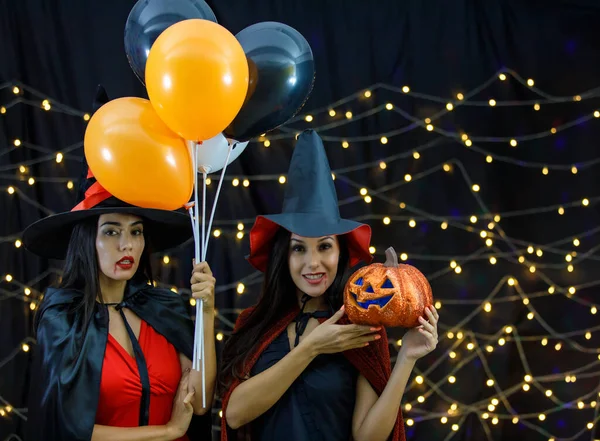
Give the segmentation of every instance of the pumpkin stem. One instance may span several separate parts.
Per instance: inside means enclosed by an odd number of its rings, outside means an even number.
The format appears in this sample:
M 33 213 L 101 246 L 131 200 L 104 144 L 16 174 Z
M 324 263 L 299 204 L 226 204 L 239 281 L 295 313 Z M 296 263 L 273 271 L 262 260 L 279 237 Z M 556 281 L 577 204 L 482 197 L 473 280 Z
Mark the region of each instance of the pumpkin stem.
M 399 267 L 397 254 L 396 253 L 393 247 L 389 247 L 385 252 L 386 258 L 386 260 L 384 264 L 385 267 L 392 267 L 397 268 Z

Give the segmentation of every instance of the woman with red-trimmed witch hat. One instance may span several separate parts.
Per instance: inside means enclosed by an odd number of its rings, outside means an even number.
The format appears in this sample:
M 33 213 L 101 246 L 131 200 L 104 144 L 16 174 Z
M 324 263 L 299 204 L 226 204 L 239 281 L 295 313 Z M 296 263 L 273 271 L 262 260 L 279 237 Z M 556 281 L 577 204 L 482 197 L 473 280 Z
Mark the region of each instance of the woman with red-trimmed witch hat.
M 182 297 L 170 290 L 154 287 L 149 254 L 179 246 L 193 236 L 189 216 L 180 212 L 134 207 L 114 197 L 87 170 L 77 204 L 71 211 L 50 216 L 34 223 L 25 230 L 23 240 L 28 250 L 42 257 L 65 260 L 63 273 L 57 287 L 46 290 L 35 319 L 37 343 L 32 367 L 26 440 L 34 441 L 112 441 L 211 440 L 210 414 L 216 376 L 216 358 L 214 344 L 214 278 L 208 265 L 202 262 L 194 266 L 191 283 L 193 297 L 204 302 L 206 387 L 206 408 L 202 402 L 202 372 L 191 371 L 194 334 L 194 326 Z M 98 88 L 95 107 L 108 101 L 105 90 Z
M 384 328 L 352 325 L 344 315 L 342 294 L 347 278 L 347 270 L 361 261 L 368 263 L 372 260 L 369 250 L 371 231 L 369 226 L 341 218 L 335 188 L 322 141 L 313 130 L 300 134 L 291 160 L 282 213 L 258 217 L 250 233 L 250 263 L 265 274 L 263 288 L 257 304 L 241 313 L 234 329 L 223 350 L 219 379 L 223 410 L 221 440 L 285 441 L 366 441 L 405 441 L 403 421 L 400 406 L 406 385 L 416 360 L 431 352 L 436 347 L 438 314 L 434 308 L 426 309 L 426 317 L 420 317 L 420 326 L 406 332 L 393 371 L 391 365 L 387 338 Z

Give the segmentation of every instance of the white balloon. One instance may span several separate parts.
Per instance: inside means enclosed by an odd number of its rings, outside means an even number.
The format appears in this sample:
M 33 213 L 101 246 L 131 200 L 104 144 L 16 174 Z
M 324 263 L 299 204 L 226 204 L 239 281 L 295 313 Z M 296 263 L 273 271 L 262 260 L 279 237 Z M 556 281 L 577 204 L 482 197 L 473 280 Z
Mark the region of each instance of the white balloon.
M 219 171 L 225 166 L 230 164 L 239 157 L 239 156 L 245 149 L 249 142 L 239 142 L 235 140 L 226 138 L 222 133 L 210 139 L 205 141 L 197 148 L 197 163 L 199 172 L 206 171 L 206 173 L 213 173 Z M 225 165 L 230 145 L 233 145 L 232 150 L 226 165 Z

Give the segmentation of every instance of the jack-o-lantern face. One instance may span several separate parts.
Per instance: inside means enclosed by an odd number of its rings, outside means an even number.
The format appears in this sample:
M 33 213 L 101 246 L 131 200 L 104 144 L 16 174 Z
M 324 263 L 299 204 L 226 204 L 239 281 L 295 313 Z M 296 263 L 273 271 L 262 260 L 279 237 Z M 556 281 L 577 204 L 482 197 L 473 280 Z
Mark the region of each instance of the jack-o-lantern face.
M 367 325 L 382 325 L 388 327 L 400 327 L 411 328 L 419 325 L 418 317 L 424 315 L 425 308 L 433 304 L 431 288 L 426 278 L 421 272 L 411 265 L 398 265 L 395 251 L 391 248 L 386 251 L 387 259 L 385 264 L 377 263 L 361 268 L 351 276 L 346 285 L 344 295 L 344 302 L 347 315 L 353 323 Z

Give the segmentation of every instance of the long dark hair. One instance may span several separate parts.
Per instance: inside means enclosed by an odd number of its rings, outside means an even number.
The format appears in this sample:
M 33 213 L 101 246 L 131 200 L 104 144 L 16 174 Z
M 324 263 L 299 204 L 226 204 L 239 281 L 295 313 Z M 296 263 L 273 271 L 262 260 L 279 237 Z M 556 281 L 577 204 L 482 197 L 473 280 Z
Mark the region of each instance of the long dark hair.
M 76 309 L 83 309 L 84 323 L 84 330 L 88 326 L 93 314 L 96 298 L 102 303 L 104 302 L 100 288 L 99 275 L 100 270 L 97 257 L 96 244 L 97 228 L 99 216 L 94 216 L 81 221 L 74 226 L 68 247 L 62 276 L 57 285 L 58 288 L 79 290 L 84 293 L 81 301 L 74 305 Z M 148 239 L 147 230 L 151 227 L 146 224 L 144 229 L 145 245 L 141 257 L 139 266 L 132 280 L 138 282 L 144 281 L 153 282 L 151 263 L 150 259 L 151 245 Z
M 246 363 L 249 354 L 254 352 L 261 339 L 268 331 L 270 327 L 297 303 L 296 288 L 289 271 L 288 256 L 291 233 L 281 227 L 274 238 L 260 296 L 254 309 L 247 322 L 231 335 L 223 348 L 219 378 L 219 391 L 222 395 L 234 378 L 241 379 L 242 368 Z M 349 267 L 349 254 L 346 240 L 344 236 L 338 236 L 340 254 L 336 276 L 328 290 L 324 293 L 332 312 L 340 308 L 343 303 L 343 292 Z

